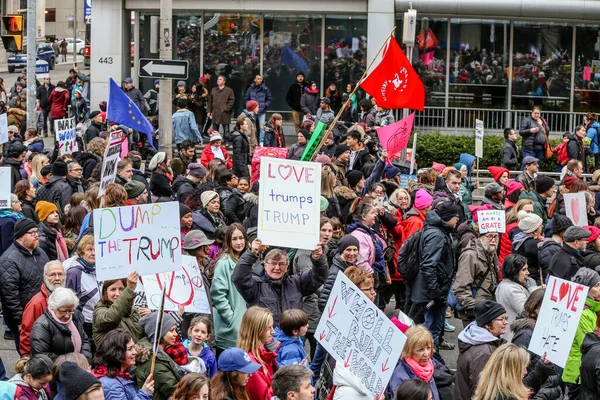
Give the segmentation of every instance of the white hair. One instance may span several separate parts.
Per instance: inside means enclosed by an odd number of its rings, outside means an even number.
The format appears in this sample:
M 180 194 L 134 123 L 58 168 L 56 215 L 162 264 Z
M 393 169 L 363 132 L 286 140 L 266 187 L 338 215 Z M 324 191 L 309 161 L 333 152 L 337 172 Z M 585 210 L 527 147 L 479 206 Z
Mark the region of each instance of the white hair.
M 12 193 L 11 194 L 11 203 L 13 203 L 14 205 L 14 203 L 19 201 L 19 200 L 16 194 Z
M 60 265 L 62 268 L 63 266 L 63 273 L 65 273 L 66 272 L 63 265 L 62 264 L 59 260 L 51 260 L 44 265 L 43 271 L 44 275 L 46 275 L 48 271 L 49 268 L 54 265 Z
M 68 305 L 74 305 L 75 309 L 79 304 L 79 300 L 76 295 L 71 289 L 62 287 L 58 287 L 53 291 L 48 300 L 48 309 L 56 310 L 63 306 Z

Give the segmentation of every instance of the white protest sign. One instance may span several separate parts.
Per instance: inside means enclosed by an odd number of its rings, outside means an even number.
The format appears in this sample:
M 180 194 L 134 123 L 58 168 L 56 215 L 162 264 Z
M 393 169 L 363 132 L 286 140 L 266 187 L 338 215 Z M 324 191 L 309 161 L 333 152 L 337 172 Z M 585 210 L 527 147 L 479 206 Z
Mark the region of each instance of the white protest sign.
M 263 157 L 261 161 L 260 174 L 258 237 L 265 245 L 283 246 L 287 247 L 291 245 L 299 249 L 314 250 L 319 242 L 321 181 L 321 164 L 317 163 Z
M 315 331 L 315 336 L 321 344 L 336 360 L 344 365 L 365 387 L 370 392 L 368 397 L 374 398 L 383 392 L 387 386 L 406 341 L 406 337 L 366 295 L 343 274 L 339 272 L 335 281 L 324 312 Z
M 587 210 L 584 192 L 578 192 L 580 193 L 566 194 L 563 195 L 565 207 L 565 212 L 567 217 L 572 221 L 574 225 L 579 226 L 583 226 L 588 225 Z
M 164 309 L 167 311 L 177 311 L 179 305 L 184 306 L 186 312 L 210 314 L 211 310 L 201 272 L 195 257 L 182 255 L 182 269 L 172 272 L 166 272 L 142 277 L 149 309 L 159 310 L 162 297 L 163 286 L 166 286 L 165 299 L 165 305 Z
M 11 179 L 12 181 L 11 167 L 0 167 L 0 208 L 12 208 L 11 193 Z
M 480 234 L 492 232 L 504 233 L 506 229 L 505 210 L 480 210 L 477 212 L 478 218 L 478 225 Z
M 56 139 L 58 143 L 59 154 L 63 155 L 66 154 L 70 154 L 78 151 L 76 126 L 74 118 L 67 118 L 65 119 L 55 120 L 54 123 L 56 135 Z
M 483 148 L 484 128 L 483 121 L 481 120 L 476 119 L 475 130 L 475 156 L 479 158 L 483 158 Z
M 528 350 L 541 356 L 546 355 L 546 359 L 563 368 L 566 364 L 584 306 L 589 288 L 583 285 L 550 276 L 535 327 Z
M 106 185 L 109 183 L 114 182 L 117 172 L 117 165 L 120 159 L 120 155 L 122 150 L 123 135 L 121 130 L 111 132 L 109 143 L 105 150 L 102 167 L 100 184 L 99 188 L 98 197 L 102 196 L 106 189 Z
M 4 114 L 0 114 L 0 144 L 8 142 L 9 140 L 8 130 L 7 115 L 6 113 L 2 113 Z
M 137 271 L 141 276 L 179 270 L 182 266 L 181 253 L 179 203 L 175 202 L 160 203 L 97 209 L 93 211 L 94 235 L 96 258 L 97 281 L 125 278 L 131 271 Z

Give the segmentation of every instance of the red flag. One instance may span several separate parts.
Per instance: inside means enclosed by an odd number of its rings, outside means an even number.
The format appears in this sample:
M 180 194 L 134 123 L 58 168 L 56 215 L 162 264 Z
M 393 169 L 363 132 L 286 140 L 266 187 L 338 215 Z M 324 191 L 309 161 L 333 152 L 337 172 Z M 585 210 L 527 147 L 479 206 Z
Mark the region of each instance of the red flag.
M 384 52 L 382 59 L 378 66 L 359 84 L 369 95 L 375 98 L 378 106 L 389 109 L 393 109 L 408 108 L 423 111 L 425 102 L 425 92 L 423 84 L 407 58 L 402 51 L 395 39 L 388 39 L 387 48 Z

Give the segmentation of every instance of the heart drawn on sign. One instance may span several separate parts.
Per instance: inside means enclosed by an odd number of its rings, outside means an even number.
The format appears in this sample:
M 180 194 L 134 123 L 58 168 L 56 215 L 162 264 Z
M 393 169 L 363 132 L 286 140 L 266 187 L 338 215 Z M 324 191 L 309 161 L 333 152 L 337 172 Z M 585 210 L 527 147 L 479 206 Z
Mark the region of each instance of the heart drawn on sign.
M 569 284 L 567 283 L 562 283 L 559 289 L 559 301 L 563 301 L 561 300 L 566 296 L 567 296 L 569 289 Z
M 283 180 L 287 180 L 291 175 L 293 171 L 292 170 L 292 166 L 290 165 L 279 165 L 278 168 L 278 172 L 281 177 Z M 282 173 L 282 169 L 285 170 L 287 170 L 287 174 Z
M 576 226 L 580 226 L 579 223 L 580 211 L 579 207 L 579 203 L 576 198 L 572 198 L 570 202 L 574 223 Z

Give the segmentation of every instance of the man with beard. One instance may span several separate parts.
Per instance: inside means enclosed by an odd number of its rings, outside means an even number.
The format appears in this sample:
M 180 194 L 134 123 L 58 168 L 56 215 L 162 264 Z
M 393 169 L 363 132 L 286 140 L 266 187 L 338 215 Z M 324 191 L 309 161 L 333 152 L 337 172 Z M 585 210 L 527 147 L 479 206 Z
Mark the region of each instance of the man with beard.
M 490 300 L 495 301 L 495 292 L 498 282 L 498 266 L 497 249 L 499 241 L 499 234 L 496 232 L 489 232 L 481 235 L 475 240 L 472 240 L 467 248 L 462 251 L 459 257 L 458 268 L 454 286 L 454 292 L 463 309 L 458 312 L 464 327 L 475 320 L 474 309 L 477 302 L 484 300 Z
M 30 337 L 31 330 L 36 320 L 45 312 L 50 294 L 58 287 L 63 287 L 65 282 L 66 273 L 60 261 L 56 260 L 52 260 L 45 264 L 43 277 L 44 281 L 41 286 L 41 289 L 27 304 L 24 309 L 20 333 L 20 341 L 19 345 L 21 356 L 28 356 L 31 350 Z

